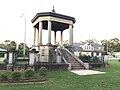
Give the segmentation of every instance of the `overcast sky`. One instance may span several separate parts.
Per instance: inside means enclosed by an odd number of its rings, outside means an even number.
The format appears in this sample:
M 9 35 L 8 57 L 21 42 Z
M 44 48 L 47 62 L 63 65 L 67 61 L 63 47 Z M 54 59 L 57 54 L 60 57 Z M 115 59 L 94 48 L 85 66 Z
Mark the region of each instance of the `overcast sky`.
M 31 46 L 33 42 L 33 30 L 31 20 L 36 14 L 36 13 L 43 12 L 48 12 L 52 11 L 52 7 L 54 4 L 56 13 L 58 13 L 70 16 L 75 17 L 76 21 L 76 22 L 74 25 L 74 42 L 77 42 L 88 39 L 92 39 L 94 38 L 98 40 L 115 38 L 115 37 L 120 39 L 120 0 L 1 0 L 0 3 L 0 43 L 1 43 L 5 40 L 12 40 L 17 42 L 18 43 L 25 41 L 24 40 L 24 31 L 25 29 L 24 24 L 24 20 L 26 16 L 27 21 L 26 26 L 27 24 L 26 44 L 27 42 L 28 46 Z M 64 32 L 64 40 L 68 40 L 68 30 L 67 30 L 65 31 Z M 43 35 L 44 37 L 43 42 L 47 42 L 47 37 L 46 39 L 45 34 L 43 31 Z M 24 12 L 25 14 L 25 16 L 21 17 L 20 17 Z M 58 42 L 59 40 L 59 35 L 58 37 Z

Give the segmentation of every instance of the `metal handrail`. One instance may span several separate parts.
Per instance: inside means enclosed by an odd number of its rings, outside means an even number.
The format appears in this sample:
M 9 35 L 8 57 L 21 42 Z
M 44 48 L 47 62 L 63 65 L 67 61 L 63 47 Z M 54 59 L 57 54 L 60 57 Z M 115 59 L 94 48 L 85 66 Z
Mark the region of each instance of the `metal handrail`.
M 87 68 L 84 62 L 78 58 L 71 52 L 66 48 L 63 49 L 65 50 L 71 55 L 82 65 L 86 68 Z
M 60 50 L 58 49 L 57 49 L 64 62 L 69 65 L 68 69 L 70 70 L 71 68 L 71 63 L 68 63 L 64 56 L 62 54 Z

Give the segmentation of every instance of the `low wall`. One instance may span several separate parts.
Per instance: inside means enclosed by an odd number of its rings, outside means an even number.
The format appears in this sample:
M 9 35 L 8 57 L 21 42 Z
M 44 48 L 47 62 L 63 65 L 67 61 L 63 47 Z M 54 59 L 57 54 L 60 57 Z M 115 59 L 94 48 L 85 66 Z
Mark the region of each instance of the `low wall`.
M 27 64 L 15 64 L 14 67 L 14 69 L 19 70 L 25 70 L 30 66 Z
M 68 64 L 62 63 L 58 64 L 54 63 L 39 63 L 35 65 L 35 70 L 38 70 L 42 67 L 46 67 L 48 71 L 49 70 L 67 70 L 68 68 Z
M 102 63 L 89 63 L 89 65 L 91 68 L 98 67 L 103 67 L 105 65 Z
M 6 64 L 0 64 L 0 70 L 6 70 L 7 68 Z

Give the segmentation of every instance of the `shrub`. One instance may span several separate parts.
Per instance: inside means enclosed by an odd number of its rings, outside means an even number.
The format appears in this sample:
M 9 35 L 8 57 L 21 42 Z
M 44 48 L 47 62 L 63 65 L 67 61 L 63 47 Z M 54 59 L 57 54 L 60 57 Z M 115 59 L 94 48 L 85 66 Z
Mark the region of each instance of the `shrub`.
M 45 67 L 41 67 L 40 70 L 40 74 L 42 77 L 46 77 L 47 75 L 47 69 Z
M 120 59 L 118 59 L 118 62 L 120 62 Z
M 82 55 L 84 56 L 80 55 L 78 58 L 82 60 L 84 62 L 86 62 L 91 63 L 89 62 L 96 63 L 100 63 L 102 61 L 96 56 L 88 56 L 90 55 L 86 56 L 88 55 Z
M 99 58 L 96 56 L 93 57 L 93 61 L 94 63 L 97 62 L 97 63 L 101 62 Z
M 7 81 L 8 80 L 8 76 L 4 74 L 1 74 L 1 81 Z
M 24 73 L 24 75 L 26 79 L 31 79 L 29 78 L 33 77 L 34 73 L 34 71 L 30 69 L 31 70 L 26 70 Z
M 89 56 L 85 55 L 82 55 L 84 56 L 80 55 L 78 58 L 80 59 L 84 62 L 90 62 L 91 61 L 91 57 L 88 55 Z
M 13 72 L 12 75 L 12 79 L 16 81 L 18 81 L 20 79 L 21 75 L 21 73 L 19 72 Z

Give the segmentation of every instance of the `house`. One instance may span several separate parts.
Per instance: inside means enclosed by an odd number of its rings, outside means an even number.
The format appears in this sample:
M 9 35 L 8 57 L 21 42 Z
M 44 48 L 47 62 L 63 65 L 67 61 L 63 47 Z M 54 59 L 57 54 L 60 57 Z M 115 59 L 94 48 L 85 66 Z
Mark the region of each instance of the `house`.
M 7 50 L 0 48 L 0 62 L 3 62 L 7 57 L 7 52 L 6 54 Z
M 97 43 L 81 42 L 79 43 L 74 43 L 73 46 L 74 50 L 74 54 L 77 56 L 82 55 L 97 56 L 101 56 L 101 55 L 104 51 L 104 46 L 101 45 Z

